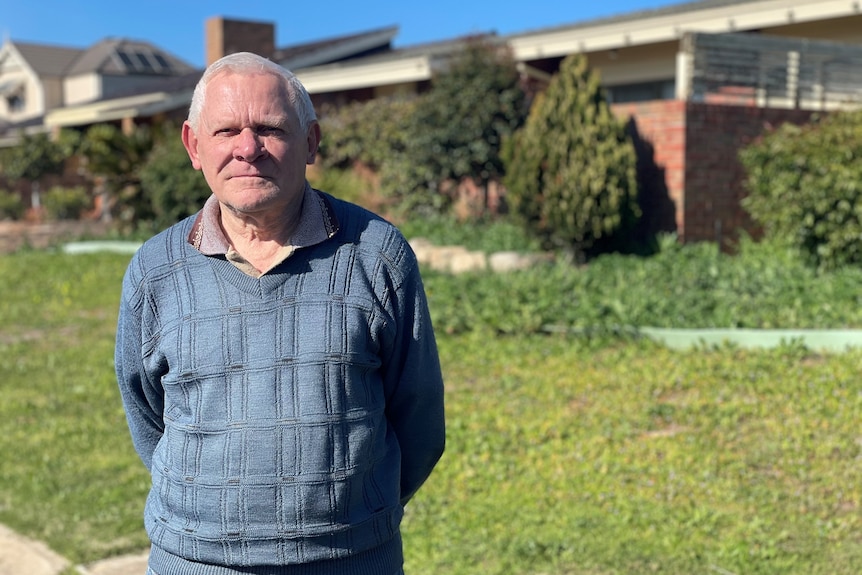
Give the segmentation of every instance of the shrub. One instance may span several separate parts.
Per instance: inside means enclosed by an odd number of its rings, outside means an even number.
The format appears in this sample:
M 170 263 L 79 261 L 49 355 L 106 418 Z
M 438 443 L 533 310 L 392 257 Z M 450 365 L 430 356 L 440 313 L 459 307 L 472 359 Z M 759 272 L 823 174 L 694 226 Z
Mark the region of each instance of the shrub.
M 84 211 L 92 205 L 92 198 L 85 188 L 80 186 L 72 187 L 68 187 L 54 186 L 43 195 L 42 202 L 47 215 L 50 219 L 61 220 L 71 220 L 78 219 Z
M 514 63 L 510 57 L 495 46 L 475 40 L 451 60 L 447 69 L 435 77 L 430 90 L 419 96 L 398 96 L 342 106 L 321 108 L 320 119 L 323 136 L 320 155 L 322 168 L 350 169 L 360 164 L 379 174 L 379 191 L 386 201 L 403 213 L 444 213 L 452 200 L 440 191 L 445 182 L 472 178 L 487 191 L 487 182 L 501 177 L 503 168 L 500 151 L 502 141 L 524 122 L 524 97 Z
M 626 133 L 624 124 L 613 115 L 602 93 L 598 74 L 590 71 L 584 55 L 576 54 L 566 58 L 545 92 L 536 98 L 525 125 L 507 144 L 505 154 L 507 174 L 504 179 L 512 211 L 526 227 L 539 235 L 549 247 L 569 250 L 579 257 L 592 252 L 612 249 L 630 231 L 639 216 L 637 200 L 636 157 L 633 144 Z
M 60 142 L 52 140 L 47 133 L 29 134 L 23 133 L 17 145 L 3 150 L 0 165 L 3 174 L 12 180 L 28 180 L 35 182 L 45 175 L 62 173 L 63 166 L 69 152 Z
M 19 194 L 14 193 L 4 190 L 0 190 L 0 220 L 5 219 L 19 220 L 23 216 L 24 212 L 24 205 Z
M 550 330 L 586 334 L 630 334 L 642 326 L 677 328 L 833 329 L 862 327 L 862 298 L 857 287 L 862 281 L 862 268 L 849 267 L 819 274 L 805 264 L 796 251 L 768 241 L 755 242 L 743 236 L 737 256 L 721 253 L 716 245 L 705 242 L 683 245 L 670 241 L 662 242 L 664 250 L 648 258 L 609 253 L 593 259 L 588 266 L 576 267 L 560 262 L 505 274 L 487 272 L 453 275 L 426 270 L 424 276 L 435 327 L 445 333 L 491 330 L 498 333 L 525 334 Z
M 165 132 L 138 171 L 145 207 L 139 219 L 147 219 L 155 231 L 169 226 L 199 210 L 211 193 L 210 189 L 201 173 L 192 167 L 178 130 L 170 129 Z
M 379 170 L 393 153 L 403 150 L 411 135 L 405 128 L 407 119 L 414 110 L 417 100 L 415 96 L 396 96 L 389 98 L 379 98 L 364 102 L 357 102 L 338 108 L 331 106 L 323 106 L 319 114 L 322 133 L 322 140 L 320 146 L 320 165 L 326 169 L 348 169 L 359 163 L 373 170 Z
M 521 126 L 524 120 L 524 95 L 519 84 L 519 76 L 512 58 L 498 46 L 480 41 L 468 42 L 463 52 L 452 58 L 447 69 L 434 78 L 431 90 L 419 100 L 405 127 L 408 136 L 403 151 L 397 151 L 381 168 L 381 191 L 400 200 L 404 210 L 423 209 L 434 212 L 446 210 L 451 198 L 441 196 L 440 186 L 447 181 L 459 182 L 465 178 L 472 178 L 487 191 L 488 182 L 502 177 L 503 165 L 500 153 L 503 140 Z
M 740 159 L 746 171 L 749 196 L 742 201 L 743 206 L 768 237 L 785 242 L 801 250 L 811 264 L 822 269 L 834 269 L 847 264 L 859 265 L 862 261 L 862 111 L 835 113 L 807 126 L 783 125 L 740 152 Z
M 398 226 L 408 239 L 423 238 L 438 246 L 449 245 L 462 246 L 470 250 L 476 250 L 488 253 L 501 251 L 534 252 L 540 249 L 534 237 L 527 234 L 519 225 L 504 218 L 482 219 L 466 223 L 451 216 L 433 215 L 428 217 L 409 219 Z
M 81 140 L 79 152 L 86 160 L 86 170 L 98 187 L 114 196 L 120 222 L 133 224 L 139 220 L 149 218 L 147 200 L 142 196 L 139 178 L 139 169 L 146 160 L 153 146 L 155 134 L 149 125 L 138 125 L 133 132 L 126 134 L 118 127 L 112 124 L 95 124 L 88 128 Z
M 377 202 L 373 192 L 373 186 L 370 181 L 354 171 L 335 168 L 320 170 L 309 170 L 308 175 L 308 180 L 313 187 L 339 198 L 362 206 L 372 211 L 379 212 L 381 207 Z

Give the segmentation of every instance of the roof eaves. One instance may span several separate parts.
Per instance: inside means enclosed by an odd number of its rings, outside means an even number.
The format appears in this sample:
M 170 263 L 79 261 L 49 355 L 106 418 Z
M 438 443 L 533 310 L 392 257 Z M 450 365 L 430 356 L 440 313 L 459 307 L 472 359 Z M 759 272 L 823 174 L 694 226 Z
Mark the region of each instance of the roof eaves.
M 846 3 L 826 0 L 701 0 L 663 8 L 626 14 L 622 16 L 599 19 L 569 25 L 510 35 L 507 40 L 517 61 L 522 61 L 563 56 L 578 52 L 590 52 L 664 42 L 678 41 L 688 32 L 720 33 L 762 29 L 808 20 L 820 20 L 854 14 L 853 8 Z
M 162 92 L 154 92 L 130 97 L 99 101 L 78 106 L 62 108 L 50 111 L 45 117 L 44 124 L 49 127 L 62 127 L 79 126 L 128 118 L 148 117 L 163 112 L 177 109 L 188 106 L 192 97 L 192 89 L 170 93 Z
M 310 45 L 308 50 L 300 50 L 292 54 L 287 53 L 279 62 L 282 66 L 292 70 L 320 65 L 352 57 L 376 49 L 384 49 L 390 46 L 398 31 L 398 27 L 394 26 L 363 34 L 351 36 L 339 41 L 316 43 Z

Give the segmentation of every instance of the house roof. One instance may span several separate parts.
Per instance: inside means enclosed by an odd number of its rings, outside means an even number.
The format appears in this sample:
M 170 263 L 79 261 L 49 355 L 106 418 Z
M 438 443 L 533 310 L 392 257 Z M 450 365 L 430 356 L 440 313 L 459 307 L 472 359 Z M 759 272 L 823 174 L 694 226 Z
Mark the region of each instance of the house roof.
M 447 40 L 413 45 L 361 58 L 344 60 L 325 65 L 296 70 L 296 74 L 311 94 L 342 90 L 429 80 L 435 71 L 447 58 L 463 49 L 465 44 L 475 41 L 501 42 L 501 38 L 492 32 L 476 34 Z
M 393 49 L 391 42 L 398 30 L 396 26 L 281 48 L 274 55 L 273 60 L 295 71 L 311 94 L 429 80 L 438 65 L 470 39 L 477 38 L 509 45 L 517 62 L 527 63 L 544 58 L 562 57 L 575 52 L 587 52 L 666 42 L 679 41 L 688 31 L 727 32 L 775 28 L 798 22 L 822 20 L 858 15 L 860 10 L 847 0 L 697 0 L 656 8 L 503 36 L 491 33 Z M 89 49 L 87 57 L 79 58 L 74 70 L 101 65 L 118 66 L 107 42 Z M 189 74 L 146 89 L 149 93 L 187 94 L 198 78 L 189 67 Z M 119 46 L 129 48 L 148 44 L 114 40 L 114 54 Z M 57 110 L 51 115 L 54 122 L 63 123 L 64 110 Z M 101 109 L 114 108 L 106 100 Z M 75 109 L 68 109 L 70 118 Z
M 38 76 L 64 76 L 77 59 L 84 51 L 83 49 L 13 41 L 13 46 Z
M 859 15 L 858 5 L 846 0 L 700 0 L 681 3 L 649 10 L 645 10 L 509 35 L 507 38 L 516 59 L 520 61 L 563 56 L 576 52 L 588 52 L 657 43 L 678 41 L 688 32 L 708 32 L 713 33 L 764 30 L 809 21 L 821 21 Z
M 377 52 L 391 49 L 391 43 L 399 31 L 399 26 L 391 26 L 354 34 L 329 38 L 312 42 L 298 44 L 277 49 L 271 58 L 286 68 L 293 70 L 305 67 L 325 64 L 348 58 L 364 57 Z
M 143 115 L 165 111 L 188 105 L 194 88 L 204 71 L 193 68 L 177 59 L 171 60 L 167 53 L 160 51 L 182 74 L 152 79 L 143 90 L 139 87 L 130 87 L 124 91 L 94 102 L 53 110 L 45 118 L 46 125 L 54 126 L 73 125 L 118 119 L 127 115 Z M 277 50 L 272 59 L 287 68 L 294 69 L 328 63 L 343 58 L 365 56 L 390 49 L 392 40 L 397 33 L 398 27 L 392 26 L 360 33 L 289 46 Z M 149 43 L 120 39 L 106 39 L 88 50 L 79 59 L 68 75 L 82 74 L 96 71 L 106 74 L 118 74 L 129 73 L 129 69 L 118 55 L 122 51 L 131 57 L 135 52 L 154 51 L 159 50 Z
M 74 65 L 66 74 L 70 76 L 92 73 L 115 75 L 149 74 L 154 75 L 180 75 L 192 72 L 194 68 L 182 60 L 148 42 L 117 38 L 106 38 L 84 51 L 76 61 Z
M 537 33 L 545 33 L 557 30 L 572 30 L 580 28 L 587 28 L 599 25 L 641 21 L 644 17 L 671 16 L 707 9 L 732 5 L 757 3 L 762 0 L 697 0 L 660 7 L 627 12 L 614 15 L 584 20 L 574 23 L 566 24 L 517 33 L 509 36 L 511 38 L 530 35 Z

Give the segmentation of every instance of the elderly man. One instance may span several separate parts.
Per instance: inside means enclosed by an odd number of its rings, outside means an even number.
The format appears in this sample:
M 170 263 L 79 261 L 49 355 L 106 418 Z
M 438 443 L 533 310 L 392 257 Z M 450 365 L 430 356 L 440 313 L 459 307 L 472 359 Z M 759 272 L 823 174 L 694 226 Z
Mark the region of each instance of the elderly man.
M 155 575 L 301 574 L 392 575 L 403 572 L 400 526 L 404 506 L 432 471 L 444 448 L 443 386 L 435 342 L 417 262 L 402 235 L 394 227 L 365 210 L 310 188 L 305 178 L 305 166 L 314 162 L 321 134 L 309 96 L 295 75 L 255 54 L 232 54 L 209 66 L 197 86 L 182 136 L 194 169 L 201 170 L 213 193 L 200 212 L 150 239 L 134 256 L 124 277 L 116 346 L 116 371 L 134 446 L 152 475 L 152 486 L 145 508 L 145 525 L 152 544 L 148 569 Z

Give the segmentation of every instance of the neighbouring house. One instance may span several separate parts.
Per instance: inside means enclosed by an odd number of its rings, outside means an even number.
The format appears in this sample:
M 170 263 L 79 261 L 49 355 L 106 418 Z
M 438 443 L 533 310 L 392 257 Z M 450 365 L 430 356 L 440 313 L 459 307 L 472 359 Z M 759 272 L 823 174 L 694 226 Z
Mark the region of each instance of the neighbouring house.
M 481 37 L 509 47 L 528 87 L 541 91 L 569 53 L 585 53 L 592 68 L 600 73 L 607 96 L 616 113 L 628 120 L 638 149 L 642 199 L 650 229 L 676 232 L 682 241 L 713 240 L 725 242 L 750 225 L 738 202 L 744 194 L 737 151 L 769 127 L 788 121 L 806 123 L 813 114 L 862 103 L 862 6 L 854 0 L 700 0 L 504 36 L 489 32 Z M 214 18 L 206 21 L 206 55 L 208 63 L 227 53 L 246 50 L 260 53 L 296 72 L 317 103 L 341 104 L 426 89 L 468 38 L 394 48 L 397 26 L 281 48 L 275 47 L 273 23 Z M 89 100 L 57 99 L 31 118 L 44 114 L 41 128 L 80 127 L 103 121 L 141 123 L 166 114 L 184 115 L 200 70 L 144 85 L 127 83 L 115 92 L 105 91 Z M 17 79 L 0 63 L 0 93 L 13 95 Z M 71 65 L 58 75 L 68 82 Z
M 166 81 L 195 72 L 193 67 L 167 52 L 147 42 L 109 38 L 85 49 L 41 45 L 7 40 L 0 49 L 0 137 L 16 138 L 20 130 L 39 131 L 51 126 L 45 120 L 52 111 L 76 108 L 97 101 L 111 100 L 130 93 L 142 95 L 152 92 Z

